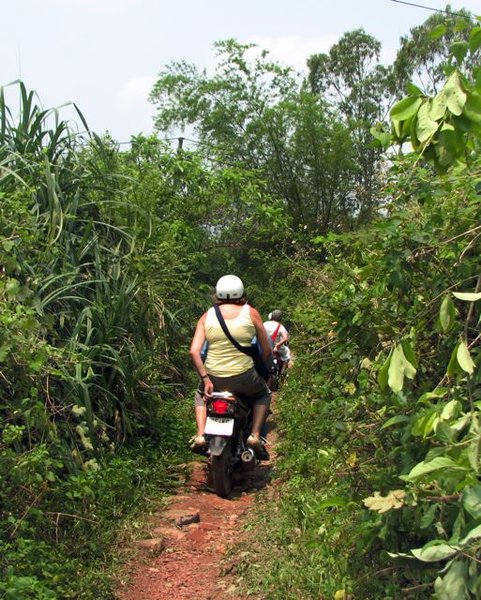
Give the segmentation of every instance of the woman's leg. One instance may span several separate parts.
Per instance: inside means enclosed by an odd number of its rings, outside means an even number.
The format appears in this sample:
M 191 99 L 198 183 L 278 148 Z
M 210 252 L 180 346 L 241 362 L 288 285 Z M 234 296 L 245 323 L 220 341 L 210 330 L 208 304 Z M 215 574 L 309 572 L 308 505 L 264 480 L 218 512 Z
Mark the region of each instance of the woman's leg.
M 264 404 L 258 404 L 253 407 L 253 418 L 252 429 L 251 433 L 256 437 L 260 437 L 261 431 L 264 424 L 267 418 L 268 414 L 269 406 Z
M 207 412 L 202 392 L 203 392 L 202 382 L 195 394 L 195 413 L 197 428 L 197 434 L 191 441 L 191 448 L 193 451 L 197 451 L 205 446 L 205 440 L 204 436 Z
M 205 404 L 201 406 L 196 405 L 195 410 L 196 421 L 197 427 L 197 435 L 200 436 L 204 435 L 205 426 L 206 422 L 206 408 Z

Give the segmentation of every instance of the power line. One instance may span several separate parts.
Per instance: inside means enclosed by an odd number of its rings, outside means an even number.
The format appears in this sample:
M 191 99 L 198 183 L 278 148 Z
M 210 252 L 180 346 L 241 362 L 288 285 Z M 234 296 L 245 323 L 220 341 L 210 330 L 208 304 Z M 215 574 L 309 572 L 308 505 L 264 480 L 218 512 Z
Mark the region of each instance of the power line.
M 402 0 L 390 0 L 390 1 L 414 7 L 425 9 L 430 11 L 435 12 L 446 14 L 452 16 L 457 16 L 463 18 L 469 18 L 465 15 L 460 13 L 444 10 L 446 9 L 439 9 L 418 4 L 409 2 Z

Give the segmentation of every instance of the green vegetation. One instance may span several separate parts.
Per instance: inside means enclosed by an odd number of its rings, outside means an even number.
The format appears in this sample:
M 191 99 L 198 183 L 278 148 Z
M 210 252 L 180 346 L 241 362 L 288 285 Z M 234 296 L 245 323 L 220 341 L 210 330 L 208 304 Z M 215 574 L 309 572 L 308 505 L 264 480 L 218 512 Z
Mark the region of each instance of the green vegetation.
M 166 349 L 179 328 L 166 313 L 162 288 L 146 278 L 147 268 L 162 260 L 161 248 L 152 259 L 143 240 L 152 220 L 132 198 L 134 170 L 130 156 L 123 157 L 95 136 L 81 141 L 54 112 L 41 110 L 23 84 L 16 85 L 22 108 L 18 119 L 13 119 L 5 100 L 6 89 L 0 93 L 1 132 L 0 229 L 0 393 L 1 399 L 0 485 L 1 592 L 8 598 L 91 598 L 104 577 L 94 581 L 88 571 L 105 569 L 104 555 L 113 550 L 113 524 L 145 506 L 144 496 L 157 482 L 158 494 L 172 486 L 173 467 L 181 461 L 187 429 L 182 401 L 185 381 L 175 370 L 175 362 L 168 357 Z
M 0 590 L 7 598 L 110 598 L 112 582 L 105 570 L 112 559 L 116 537 L 124 532 L 122 522 L 151 507 L 145 496 L 161 497 L 182 475 L 179 465 L 189 456 L 187 442 L 193 428 L 191 392 L 196 382 L 187 361 L 194 320 L 209 303 L 213 281 L 228 269 L 237 270 L 238 263 L 250 263 L 252 275 L 246 272 L 245 282 L 254 281 L 273 245 L 282 240 L 282 204 L 266 196 L 263 178 L 241 166 L 206 167 L 202 157 L 189 153 L 178 155 L 155 138 L 134 137 L 129 152 L 120 152 L 113 141 L 88 132 L 83 136 L 74 133 L 56 110 L 42 110 L 22 83 L 0 90 L 0 301 L 0 418 L 0 506 Z M 8 94 L 19 96 L 20 114 L 14 118 L 6 100 Z M 250 286 L 253 301 L 264 285 Z M 280 271 L 273 265 L 266 269 L 274 278 Z
M 279 474 L 284 483 L 274 504 L 267 499 L 260 509 L 258 538 L 265 541 L 264 560 L 245 561 L 241 569 L 250 589 L 268 589 L 268 598 L 427 598 L 478 598 L 481 593 L 480 459 L 480 322 L 481 314 L 480 233 L 481 145 L 480 110 L 473 110 L 480 93 L 479 67 L 474 80 L 467 79 L 455 66 L 462 61 L 455 51 L 444 87 L 431 99 L 411 85 L 409 95 L 391 108 L 392 132 L 372 131 L 385 146 L 410 142 L 414 151 L 395 157 L 387 183 L 385 213 L 376 223 L 353 234 L 319 236 L 312 241 L 322 248 L 326 261 L 321 269 L 313 265 L 306 277 L 306 287 L 291 318 L 296 325 L 296 363 L 281 394 L 277 414 L 283 436 Z M 474 54 L 481 44 L 481 28 L 473 29 L 464 55 Z
M 42 110 L 21 82 L 0 91 L 0 593 L 7 598 L 112 598 L 112 580 L 108 568 L 135 515 L 151 510 L 180 479 L 192 425 L 191 392 L 196 383 L 186 358 L 195 320 L 209 304 L 212 285 L 226 271 L 242 274 L 252 303 L 264 313 L 277 306 L 288 313 L 296 360 L 278 401 L 280 486 L 260 506 L 256 533 L 266 550 L 252 562 L 247 555 L 239 567 L 248 588 L 275 598 L 476 598 L 481 595 L 480 373 L 481 72 L 477 60 L 481 46 L 481 28 L 466 18 L 432 18 L 405 39 L 393 67 L 378 65 L 379 43 L 362 31 L 346 33 L 328 54 L 310 57 L 308 82 L 300 82 L 291 71 L 270 61 L 266 53 L 230 40 L 218 43 L 219 63 L 212 77 L 185 63 L 166 66 L 152 92 L 159 130 L 186 125 L 195 127 L 200 142 L 196 151 L 173 150 L 155 137 L 134 136 L 129 150 L 121 152 L 113 140 L 92 133 L 78 111 L 85 135 L 76 134 L 57 110 Z M 20 99 L 20 114 L 14 117 L 6 98 L 13 94 Z M 416 48 L 415 66 L 405 58 Z M 434 84 L 422 89 L 422 74 Z

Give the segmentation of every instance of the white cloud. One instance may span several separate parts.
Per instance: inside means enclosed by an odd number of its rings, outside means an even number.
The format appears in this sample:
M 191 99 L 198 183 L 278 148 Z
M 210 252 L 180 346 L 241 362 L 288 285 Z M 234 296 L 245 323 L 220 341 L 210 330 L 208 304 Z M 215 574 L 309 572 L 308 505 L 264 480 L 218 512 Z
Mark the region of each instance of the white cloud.
M 276 61 L 287 66 L 292 66 L 295 70 L 302 71 L 307 71 L 306 61 L 312 54 L 328 52 L 332 45 L 338 41 L 338 36 L 334 34 L 318 38 L 306 38 L 294 35 L 273 37 L 265 36 L 251 36 L 244 41 L 247 43 L 252 43 L 256 44 L 262 49 L 268 50 L 271 58 Z
M 148 106 L 148 97 L 157 78 L 156 76 L 146 75 L 144 76 L 137 76 L 133 77 L 126 82 L 116 94 L 116 105 L 121 112 L 126 112 L 137 109 L 141 106 Z

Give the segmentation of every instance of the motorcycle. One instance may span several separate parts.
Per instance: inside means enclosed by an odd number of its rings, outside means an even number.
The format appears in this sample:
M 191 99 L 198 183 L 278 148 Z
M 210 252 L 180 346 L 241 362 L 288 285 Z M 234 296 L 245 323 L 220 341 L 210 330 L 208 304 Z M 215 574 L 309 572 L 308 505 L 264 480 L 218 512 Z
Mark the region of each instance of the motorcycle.
M 253 470 L 258 461 L 252 449 L 247 447 L 246 442 L 251 430 L 252 420 L 252 410 L 250 406 L 238 397 L 228 392 L 213 392 L 211 396 L 206 397 L 207 418 L 205 430 L 205 434 L 210 460 L 210 470 L 215 494 L 226 499 L 232 491 L 234 474 L 238 472 L 247 472 Z M 263 460 L 269 459 L 266 452 Z
M 271 391 L 278 391 L 283 373 L 283 363 L 278 353 L 274 351 L 272 358 L 270 369 L 270 377 L 269 382 Z

